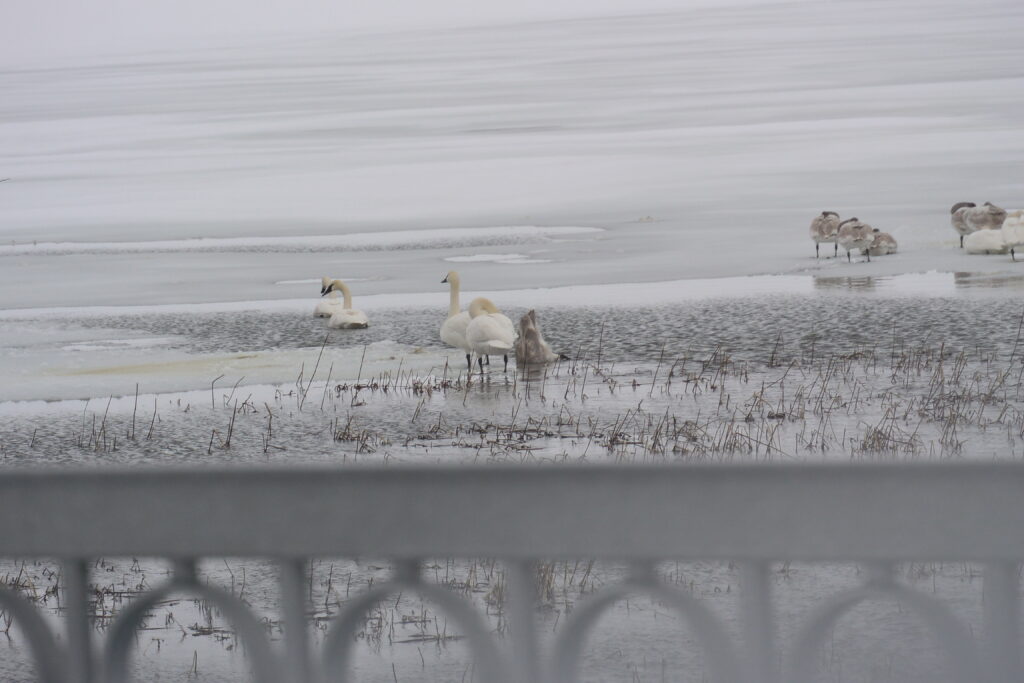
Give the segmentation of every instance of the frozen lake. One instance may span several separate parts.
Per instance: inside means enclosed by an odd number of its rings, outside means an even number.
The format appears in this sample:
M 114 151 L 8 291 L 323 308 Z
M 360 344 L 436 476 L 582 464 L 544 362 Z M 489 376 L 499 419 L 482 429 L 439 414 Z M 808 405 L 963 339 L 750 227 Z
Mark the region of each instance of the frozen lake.
M 199 48 L 0 68 L 0 236 L 0 461 L 5 466 L 264 463 L 660 461 L 1019 458 L 1024 444 L 1020 331 L 1024 267 L 1007 256 L 969 256 L 957 248 L 948 206 L 966 200 L 1024 209 L 1024 6 L 1011 0 L 912 2 L 763 2 L 628 16 L 382 33 L 289 36 Z M 515 319 L 534 307 L 553 346 L 571 359 L 529 377 L 514 369 L 466 382 L 463 355 L 443 347 L 436 334 L 449 302 L 443 276 L 453 268 L 462 274 L 463 302 L 485 293 Z M 586 671 L 593 680 L 700 680 L 700 660 L 675 648 L 692 637 L 652 603 L 622 607 L 596 637 Z M 938 680 L 934 652 L 906 614 L 878 605 L 857 614 L 837 638 L 828 680 Z M 409 598 L 379 617 L 363 645 L 366 676 L 382 682 L 434 670 L 436 679 L 460 680 L 468 669 L 461 644 L 437 637 L 437 614 Z M 187 601 L 163 607 L 155 633 L 142 643 L 152 680 L 179 680 L 198 651 L 200 680 L 227 681 L 245 668 L 231 637 L 188 626 L 218 619 Z M 860 218 L 898 238 L 900 253 L 875 259 L 815 258 L 807 225 L 824 208 Z M 856 567 L 784 567 L 774 576 L 783 618 L 799 617 L 821 598 L 856 581 Z M 906 581 L 944 596 L 976 624 L 981 590 L 967 564 L 908 567 Z M 725 620 L 735 619 L 733 567 L 668 563 L 664 577 L 708 599 Z M 372 323 L 367 330 L 331 331 L 312 315 L 323 275 L 345 279 Z M 316 567 L 320 613 L 387 570 L 371 561 L 325 561 Z M 247 596 L 258 611 L 273 613 L 272 577 L 260 563 L 207 563 L 210 579 L 231 586 L 247 568 Z M 598 567 L 586 581 L 565 569 L 544 616 L 551 631 L 579 597 L 621 575 L 621 567 Z M 486 600 L 496 582 L 493 565 L 440 560 L 440 578 Z M 163 567 L 112 559 L 108 609 Z M 17 638 L 0 644 L 0 679 L 27 680 Z M 44 590 L 51 575 L 40 565 L 2 568 Z M 524 430 L 519 444 L 489 436 L 494 426 Z M 623 629 L 644 635 L 627 653 L 620 648 Z M 381 637 L 391 624 L 409 637 Z

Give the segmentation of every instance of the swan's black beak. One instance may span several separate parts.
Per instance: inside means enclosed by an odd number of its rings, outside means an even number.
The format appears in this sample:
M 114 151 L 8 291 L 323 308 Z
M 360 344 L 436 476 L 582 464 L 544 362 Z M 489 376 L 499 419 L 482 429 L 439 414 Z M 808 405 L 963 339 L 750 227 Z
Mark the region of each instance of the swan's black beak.
M 440 282 L 443 283 L 447 283 L 448 281 L 448 279 L 447 274 L 444 279 Z
M 325 287 L 327 288 L 322 288 L 321 295 L 322 296 L 324 296 L 328 294 L 333 289 L 330 287 Z

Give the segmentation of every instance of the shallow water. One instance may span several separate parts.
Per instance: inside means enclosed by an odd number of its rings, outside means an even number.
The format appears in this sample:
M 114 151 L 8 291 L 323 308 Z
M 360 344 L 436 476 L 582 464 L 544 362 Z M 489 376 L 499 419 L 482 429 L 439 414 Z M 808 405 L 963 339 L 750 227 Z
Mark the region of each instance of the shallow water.
M 946 343 L 948 348 L 983 348 L 1007 354 L 1014 345 L 1023 308 L 1011 289 L 1000 288 L 1000 296 L 879 297 L 869 295 L 877 284 L 844 281 L 819 284 L 821 278 L 812 280 L 824 295 L 744 296 L 656 306 L 602 307 L 600 300 L 584 307 L 536 308 L 543 334 L 558 351 L 574 358 L 602 356 L 606 361 L 642 363 L 673 358 L 687 351 L 702 352 L 721 346 L 747 360 L 763 362 L 778 339 L 777 353 L 791 355 L 817 348 L 820 353 L 837 353 L 860 347 Z M 99 338 L 81 342 L 57 339 L 41 347 L 38 339 L 9 341 L 8 350 L 70 353 L 117 349 L 142 356 L 155 348 L 194 354 L 261 353 L 319 347 L 326 339 L 332 349 L 349 349 L 380 342 L 393 342 L 406 348 L 434 347 L 443 352 L 437 332 L 444 309 L 384 309 L 374 312 L 370 328 L 358 330 L 328 330 L 325 320 L 310 316 L 316 298 L 309 298 L 309 313 L 244 311 L 207 313 L 152 313 L 127 315 L 61 316 L 60 325 L 65 330 L 80 329 L 86 338 L 94 331 Z M 16 321 L 23 328 L 52 325 L 50 320 L 27 318 Z M 525 308 L 510 305 L 503 310 L 515 321 L 526 312 Z M 989 286 L 989 281 L 970 280 L 972 288 Z M 109 394 L 101 386 L 95 395 Z

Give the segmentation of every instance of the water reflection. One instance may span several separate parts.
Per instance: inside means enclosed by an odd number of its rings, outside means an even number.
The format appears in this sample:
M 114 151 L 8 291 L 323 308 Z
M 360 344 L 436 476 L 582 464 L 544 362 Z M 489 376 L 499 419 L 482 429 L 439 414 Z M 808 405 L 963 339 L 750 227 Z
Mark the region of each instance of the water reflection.
M 1015 289 L 1024 287 L 1024 275 L 1009 275 L 997 273 L 981 273 L 957 272 L 953 274 L 954 281 L 957 287 L 972 288 L 1011 288 Z
M 864 275 L 860 276 L 813 276 L 814 289 L 820 291 L 876 292 L 911 295 L 934 296 L 953 295 L 959 289 L 985 288 L 990 289 L 1015 289 L 1024 287 L 1024 275 L 1018 275 L 998 273 L 948 272 L 928 272 L 881 276 Z
M 876 285 L 876 278 L 872 276 L 863 276 L 817 277 L 814 277 L 814 288 L 817 290 L 851 290 L 855 291 L 874 290 Z

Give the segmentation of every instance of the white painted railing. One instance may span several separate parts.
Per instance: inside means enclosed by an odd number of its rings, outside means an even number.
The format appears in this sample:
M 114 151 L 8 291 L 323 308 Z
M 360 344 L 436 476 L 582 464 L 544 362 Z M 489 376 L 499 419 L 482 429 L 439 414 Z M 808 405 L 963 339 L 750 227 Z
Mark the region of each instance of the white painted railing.
M 0 589 L 0 606 L 18 621 L 32 649 L 41 682 L 124 682 L 137 626 L 148 609 L 170 592 L 189 592 L 217 605 L 245 643 L 258 682 L 345 680 L 354 636 L 368 608 L 398 591 L 414 590 L 436 603 L 467 637 L 481 680 L 515 683 L 572 681 L 589 630 L 607 607 L 628 593 L 646 593 L 685 616 L 705 647 L 711 680 L 768 683 L 811 680 L 815 654 L 832 623 L 862 599 L 881 596 L 899 599 L 932 628 L 958 680 L 1000 683 L 1024 680 L 1020 656 L 1018 564 L 1024 556 L 1024 467 L 1008 464 L 900 466 L 799 466 L 486 468 L 32 472 L 0 474 L 0 558 L 57 557 L 64 563 L 65 633 L 59 640 L 36 609 L 12 590 Z M 870 568 L 861 587 L 832 597 L 800 628 L 791 652 L 776 655 L 769 564 L 781 560 L 862 562 Z M 534 628 L 534 562 L 542 558 L 590 558 L 629 561 L 635 567 L 622 585 L 603 588 L 574 610 L 549 655 L 542 654 Z M 305 579 L 309 558 L 358 555 L 393 558 L 393 579 L 351 600 L 337 617 L 320 652 L 313 653 L 308 631 Z M 512 648 L 500 647 L 471 601 L 421 577 L 418 560 L 427 557 L 495 557 L 508 564 Z M 275 558 L 280 567 L 285 645 L 275 649 L 250 609 L 232 595 L 196 581 L 194 562 L 207 557 Z M 961 621 L 938 600 L 893 581 L 893 564 L 908 561 L 965 560 L 985 564 L 984 652 L 979 652 Z M 90 559 L 103 556 L 148 556 L 174 559 L 174 577 L 122 610 L 99 644 L 87 613 Z M 652 566 L 662 559 L 723 559 L 741 565 L 741 641 L 737 643 L 700 600 L 658 581 Z

